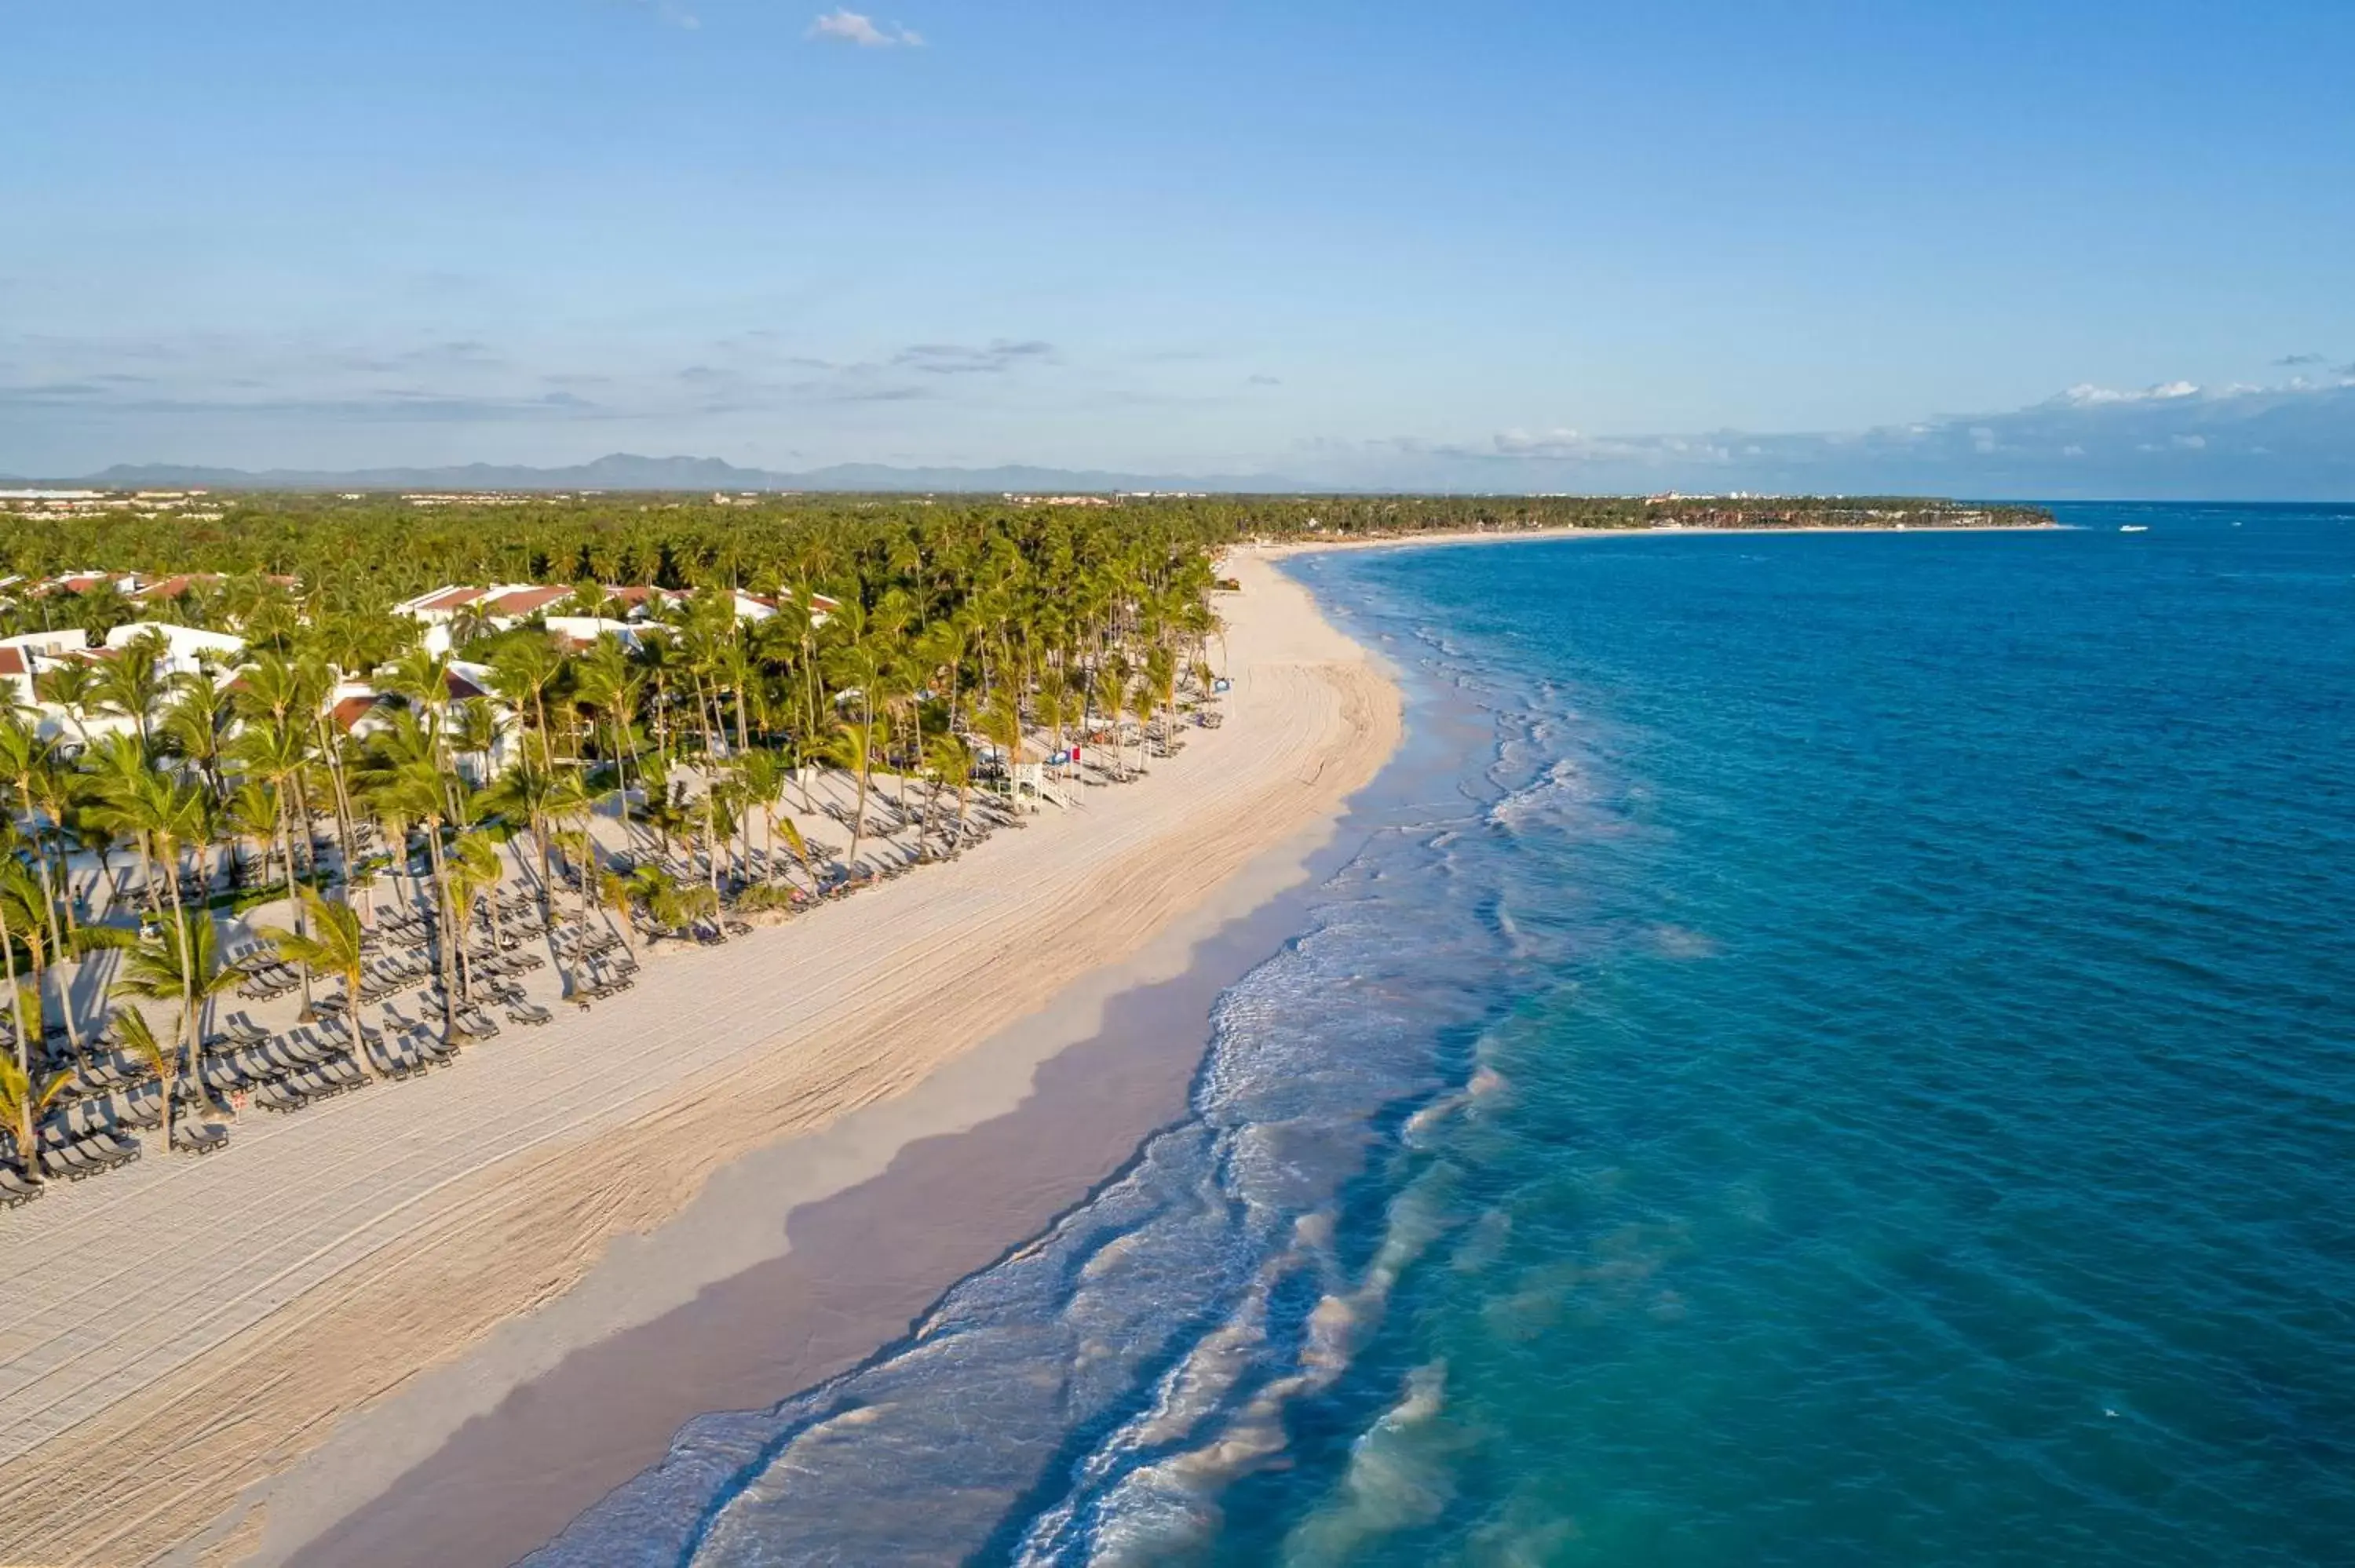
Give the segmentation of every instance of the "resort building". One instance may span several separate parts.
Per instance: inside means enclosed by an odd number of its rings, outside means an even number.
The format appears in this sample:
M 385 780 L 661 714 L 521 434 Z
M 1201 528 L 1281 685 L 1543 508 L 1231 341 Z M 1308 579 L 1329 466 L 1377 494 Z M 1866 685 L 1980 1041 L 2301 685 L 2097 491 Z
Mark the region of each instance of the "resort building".
M 102 666 L 121 658 L 134 642 L 154 648 L 158 694 L 178 675 L 202 675 L 224 685 L 233 678 L 233 667 L 244 650 L 244 640 L 232 635 L 165 622 L 133 622 L 113 628 L 102 647 L 89 648 L 84 632 L 77 628 L 26 633 L 0 641 L 0 679 L 16 708 L 32 714 L 38 734 L 85 742 L 113 733 L 133 733 L 137 727 L 130 715 L 90 700 L 62 699 L 45 675 L 74 665 Z
M 451 584 L 395 604 L 393 611 L 426 624 L 425 647 L 434 653 L 449 652 L 462 621 L 478 630 L 499 630 L 538 620 L 568 642 L 583 645 L 609 633 L 634 643 L 639 630 L 692 598 L 692 592 L 644 585 L 621 586 L 585 590 L 568 586 L 511 583 L 484 587 Z M 764 621 L 780 612 L 778 600 L 736 588 L 731 592 L 739 622 Z M 822 625 L 837 603 L 826 596 L 815 595 L 813 623 Z M 577 607 L 595 613 L 559 613 Z M 594 607 L 581 601 L 593 596 Z
M 456 705 L 475 700 L 487 702 L 496 719 L 496 737 L 488 752 L 467 752 L 453 747 L 459 771 L 471 784 L 481 785 L 506 769 L 520 757 L 520 732 L 512 709 L 492 693 L 490 670 L 485 666 L 453 660 L 447 664 L 444 678 L 449 705 L 444 708 L 443 733 L 454 738 L 464 730 Z M 368 679 L 346 679 L 332 688 L 325 702 L 328 717 L 337 727 L 357 740 L 390 724 L 394 714 L 412 705 L 407 698 L 383 690 Z

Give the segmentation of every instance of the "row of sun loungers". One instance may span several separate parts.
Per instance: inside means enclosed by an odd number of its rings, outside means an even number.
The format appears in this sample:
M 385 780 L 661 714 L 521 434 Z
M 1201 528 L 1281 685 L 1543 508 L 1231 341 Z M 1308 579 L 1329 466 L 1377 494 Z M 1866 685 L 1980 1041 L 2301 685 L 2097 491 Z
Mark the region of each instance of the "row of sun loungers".
M 116 1139 L 111 1133 L 100 1132 L 82 1138 L 54 1141 L 43 1140 L 38 1155 L 44 1178 L 79 1181 L 132 1162 L 141 1157 L 140 1146 L 134 1141 Z
M 247 980 L 237 988 L 237 994 L 249 1000 L 263 1001 L 285 994 L 298 989 L 302 982 L 300 975 L 291 967 L 275 959 L 248 960 Z

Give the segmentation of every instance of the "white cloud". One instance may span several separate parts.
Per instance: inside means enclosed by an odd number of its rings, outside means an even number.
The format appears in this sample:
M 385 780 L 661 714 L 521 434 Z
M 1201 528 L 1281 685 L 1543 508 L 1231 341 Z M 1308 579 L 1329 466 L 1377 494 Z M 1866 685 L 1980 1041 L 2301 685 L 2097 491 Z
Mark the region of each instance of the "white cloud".
M 2072 387 L 2056 400 L 2082 407 L 2109 404 L 2169 401 L 2199 396 L 2202 387 L 2189 381 L 2179 380 L 2152 386 L 2140 390 L 2119 390 L 2086 384 Z
M 864 48 L 922 47 L 924 41 L 919 34 L 899 23 L 879 26 L 871 17 L 842 7 L 815 18 L 807 35 L 810 38 L 843 42 Z

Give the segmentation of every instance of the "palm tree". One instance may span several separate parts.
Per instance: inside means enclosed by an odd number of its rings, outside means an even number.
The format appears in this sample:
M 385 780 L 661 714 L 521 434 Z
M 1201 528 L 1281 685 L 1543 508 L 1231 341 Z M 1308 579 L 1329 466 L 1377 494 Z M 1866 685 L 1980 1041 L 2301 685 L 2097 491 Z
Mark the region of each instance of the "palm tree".
M 16 1041 L 16 1065 L 20 1072 L 29 1071 L 32 1035 L 16 972 L 15 955 L 16 936 L 8 912 L 9 900 L 0 897 L 0 967 L 4 967 L 12 1006 Z M 5 866 L 15 868 L 16 875 L 23 873 L 12 845 L 5 850 Z M 13 826 L 0 823 L 0 839 L 14 839 L 16 835 Z M 20 916 L 16 924 L 24 924 Z
M 242 848 L 250 840 L 262 846 L 262 882 L 269 881 L 269 863 L 280 818 L 280 804 L 270 784 L 248 778 L 230 793 L 224 807 L 224 824 L 229 832 L 233 880 L 243 883 Z
M 1018 695 L 1011 685 L 998 687 L 975 719 L 976 732 L 1003 752 L 1009 799 L 1015 792 L 1014 781 L 1023 732 Z
M 161 632 L 143 631 L 128 639 L 101 668 L 93 688 L 103 707 L 130 720 L 143 749 L 150 743 L 152 715 L 166 686 L 162 664 L 169 647 Z
M 221 766 L 234 723 L 234 705 L 228 691 L 202 673 L 185 673 L 171 678 L 171 696 L 160 721 L 161 736 L 202 773 L 208 788 L 217 795 L 225 793 Z
M 1178 662 L 1167 645 L 1157 642 L 1147 651 L 1144 667 L 1144 679 L 1162 722 L 1164 753 L 1171 750 L 1171 726 L 1175 715 Z
M 851 824 L 852 834 L 846 871 L 855 876 L 858 861 L 858 846 L 865 827 L 873 729 L 868 724 L 848 718 L 837 719 L 837 726 L 827 748 L 830 758 L 853 772 L 856 779 L 856 803 Z
M 77 656 L 48 663 L 35 675 L 35 691 L 37 700 L 62 709 L 73 726 L 79 741 L 88 745 L 88 719 L 100 707 L 97 664 Z
M 556 781 L 542 810 L 547 820 L 566 830 L 555 835 L 556 842 L 577 875 L 583 916 L 593 895 L 593 879 L 597 865 L 591 832 L 597 798 L 589 787 L 584 775 L 577 769 L 568 772 Z
M 460 980 L 455 967 L 456 948 L 464 937 L 464 925 L 456 916 L 442 845 L 442 830 L 452 810 L 444 779 L 429 756 L 394 754 L 394 760 L 374 783 L 373 804 L 382 819 L 401 824 L 404 840 L 407 823 L 423 827 L 434 894 L 443 996 L 442 1044 L 452 1044 Z M 410 747 L 423 745 L 423 736 L 412 722 L 395 725 L 388 733 L 396 746 L 405 735 Z
M 36 794 L 44 791 L 59 764 L 55 746 L 40 736 L 14 712 L 0 716 L 0 787 L 16 794 L 27 832 L 35 835 L 32 842 L 53 948 L 63 945 L 63 936 L 58 921 L 55 889 L 50 878 L 48 859 L 41 845 L 39 821 L 36 813 Z
M 446 716 L 453 700 L 450 689 L 451 661 L 446 654 L 434 654 L 419 646 L 378 672 L 377 678 L 384 690 L 402 698 L 427 716 L 424 733 L 430 740 L 435 761 L 445 760 Z
M 461 998 L 472 999 L 473 967 L 464 949 L 476 900 L 487 895 L 491 935 L 495 945 L 501 939 L 497 892 L 503 875 L 498 848 L 487 832 L 477 829 L 460 832 L 451 843 L 446 853 L 446 874 L 455 933 L 455 961 Z
M 38 1156 L 37 1129 L 40 1120 L 70 1081 L 71 1074 L 59 1071 L 39 1080 L 14 1061 L 0 1056 L 0 1119 L 15 1136 L 19 1164 L 27 1180 L 37 1183 L 43 1180 Z
M 62 919 L 65 934 L 69 938 L 78 918 L 68 896 L 71 883 L 71 870 L 68 846 L 70 826 L 91 799 L 85 779 L 59 754 L 33 780 L 34 800 L 47 825 L 41 841 L 56 859 L 53 885 L 54 909 Z
M 627 649 L 618 636 L 602 635 L 575 664 L 578 696 L 610 726 L 612 736 L 611 759 L 614 765 L 617 787 L 626 794 L 628 779 L 625 764 L 634 759 L 634 715 L 646 677 L 634 665 Z
M 549 638 L 543 636 L 521 636 L 500 646 L 490 666 L 493 691 L 538 736 L 541 766 L 552 771 L 554 764 L 547 703 L 564 673 L 564 662 Z
M 549 770 L 527 758 L 506 770 L 483 793 L 483 807 L 529 831 L 535 845 L 538 873 L 538 896 L 541 906 L 544 927 L 554 924 L 552 885 L 546 825 L 551 806 L 559 801 L 559 786 Z
M 472 697 L 460 700 L 451 706 L 448 726 L 448 740 L 461 758 L 472 757 L 480 758 L 473 781 L 479 785 L 488 781 L 493 773 L 494 760 L 507 726 L 496 705 L 486 698 Z
M 1114 759 L 1114 775 L 1116 779 L 1124 779 L 1127 773 L 1124 737 L 1122 726 L 1126 706 L 1132 667 L 1124 654 L 1115 650 L 1104 659 L 1100 673 L 1103 677 L 1101 701 L 1113 729 Z
M 926 765 L 932 782 L 932 798 L 927 802 L 925 829 L 920 842 L 932 832 L 931 821 L 937 806 L 938 797 L 944 788 L 954 789 L 957 800 L 956 832 L 952 847 L 963 845 L 969 789 L 973 771 L 973 753 L 962 737 L 950 734 L 932 736 L 927 744 Z
M 636 954 L 632 910 L 642 891 L 642 878 L 661 875 L 657 867 L 642 866 L 629 875 L 605 869 L 598 874 L 596 887 L 599 904 L 612 916 L 618 917 L 618 927 L 627 949 L 634 959 Z
M 122 1008 L 114 1015 L 115 1033 L 125 1049 L 134 1057 L 144 1062 L 161 1084 L 163 1101 L 163 1139 L 166 1153 L 173 1150 L 176 1103 L 176 1086 L 180 1072 L 181 1056 L 177 1040 L 169 1050 L 157 1041 L 144 1014 L 135 1008 Z
M 267 789 L 277 806 L 277 827 L 283 840 L 283 857 L 290 896 L 297 883 L 293 821 L 294 791 L 308 763 L 308 753 L 301 730 L 292 723 L 272 720 L 250 724 L 236 738 L 232 748 L 249 776 Z M 303 990 L 303 1017 L 311 1016 L 312 1003 L 308 970 L 299 970 Z M 297 931 L 303 929 L 304 915 L 299 900 L 293 905 Z
M 84 934 L 88 944 L 125 949 L 122 969 L 110 991 L 113 993 L 173 1003 L 178 1008 L 178 1038 L 186 1044 L 187 1065 L 185 1070 L 201 1086 L 205 1012 L 208 1005 L 242 981 L 242 972 L 221 963 L 213 923 L 206 916 L 190 918 L 186 911 L 176 907 L 168 916 L 174 933 L 142 937 L 121 927 L 94 927 Z
M 354 1055 L 373 1077 L 380 1075 L 365 1045 L 362 1014 L 362 978 L 366 962 L 364 934 L 357 915 L 347 904 L 330 901 L 308 887 L 298 890 L 310 918 L 308 934 L 272 927 L 261 927 L 258 933 L 272 941 L 281 959 L 316 973 L 336 975 L 345 984 L 345 1020 Z
M 32 969 L 27 982 L 37 1000 L 42 995 L 42 980 L 52 959 L 62 956 L 61 950 L 50 947 L 42 917 L 45 897 L 38 883 L 13 853 L 0 858 L 0 940 L 10 935 L 26 944 Z M 78 1054 L 80 1044 L 72 1024 L 70 988 L 61 984 L 59 989 L 71 1043 Z M 17 986 L 13 950 L 6 960 L 7 979 L 13 991 Z

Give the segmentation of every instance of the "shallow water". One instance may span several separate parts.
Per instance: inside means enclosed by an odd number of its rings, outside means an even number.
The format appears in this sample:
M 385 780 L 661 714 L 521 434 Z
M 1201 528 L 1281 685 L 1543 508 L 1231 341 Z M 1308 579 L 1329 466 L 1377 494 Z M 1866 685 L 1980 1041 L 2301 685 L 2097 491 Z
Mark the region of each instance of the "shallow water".
M 2074 508 L 2082 531 L 2033 535 L 1634 538 L 1307 557 L 1292 568 L 1408 678 L 1410 744 L 1351 821 L 1357 853 L 1315 897 L 1305 931 L 1220 1000 L 1193 1115 L 1046 1236 L 950 1293 L 909 1344 L 776 1410 L 709 1416 L 538 1558 L 548 1563 L 2319 1563 L 2349 1561 L 2355 1510 L 2355 1230 L 2345 1196 L 2355 1110 L 2355 512 L 2320 508 Z

